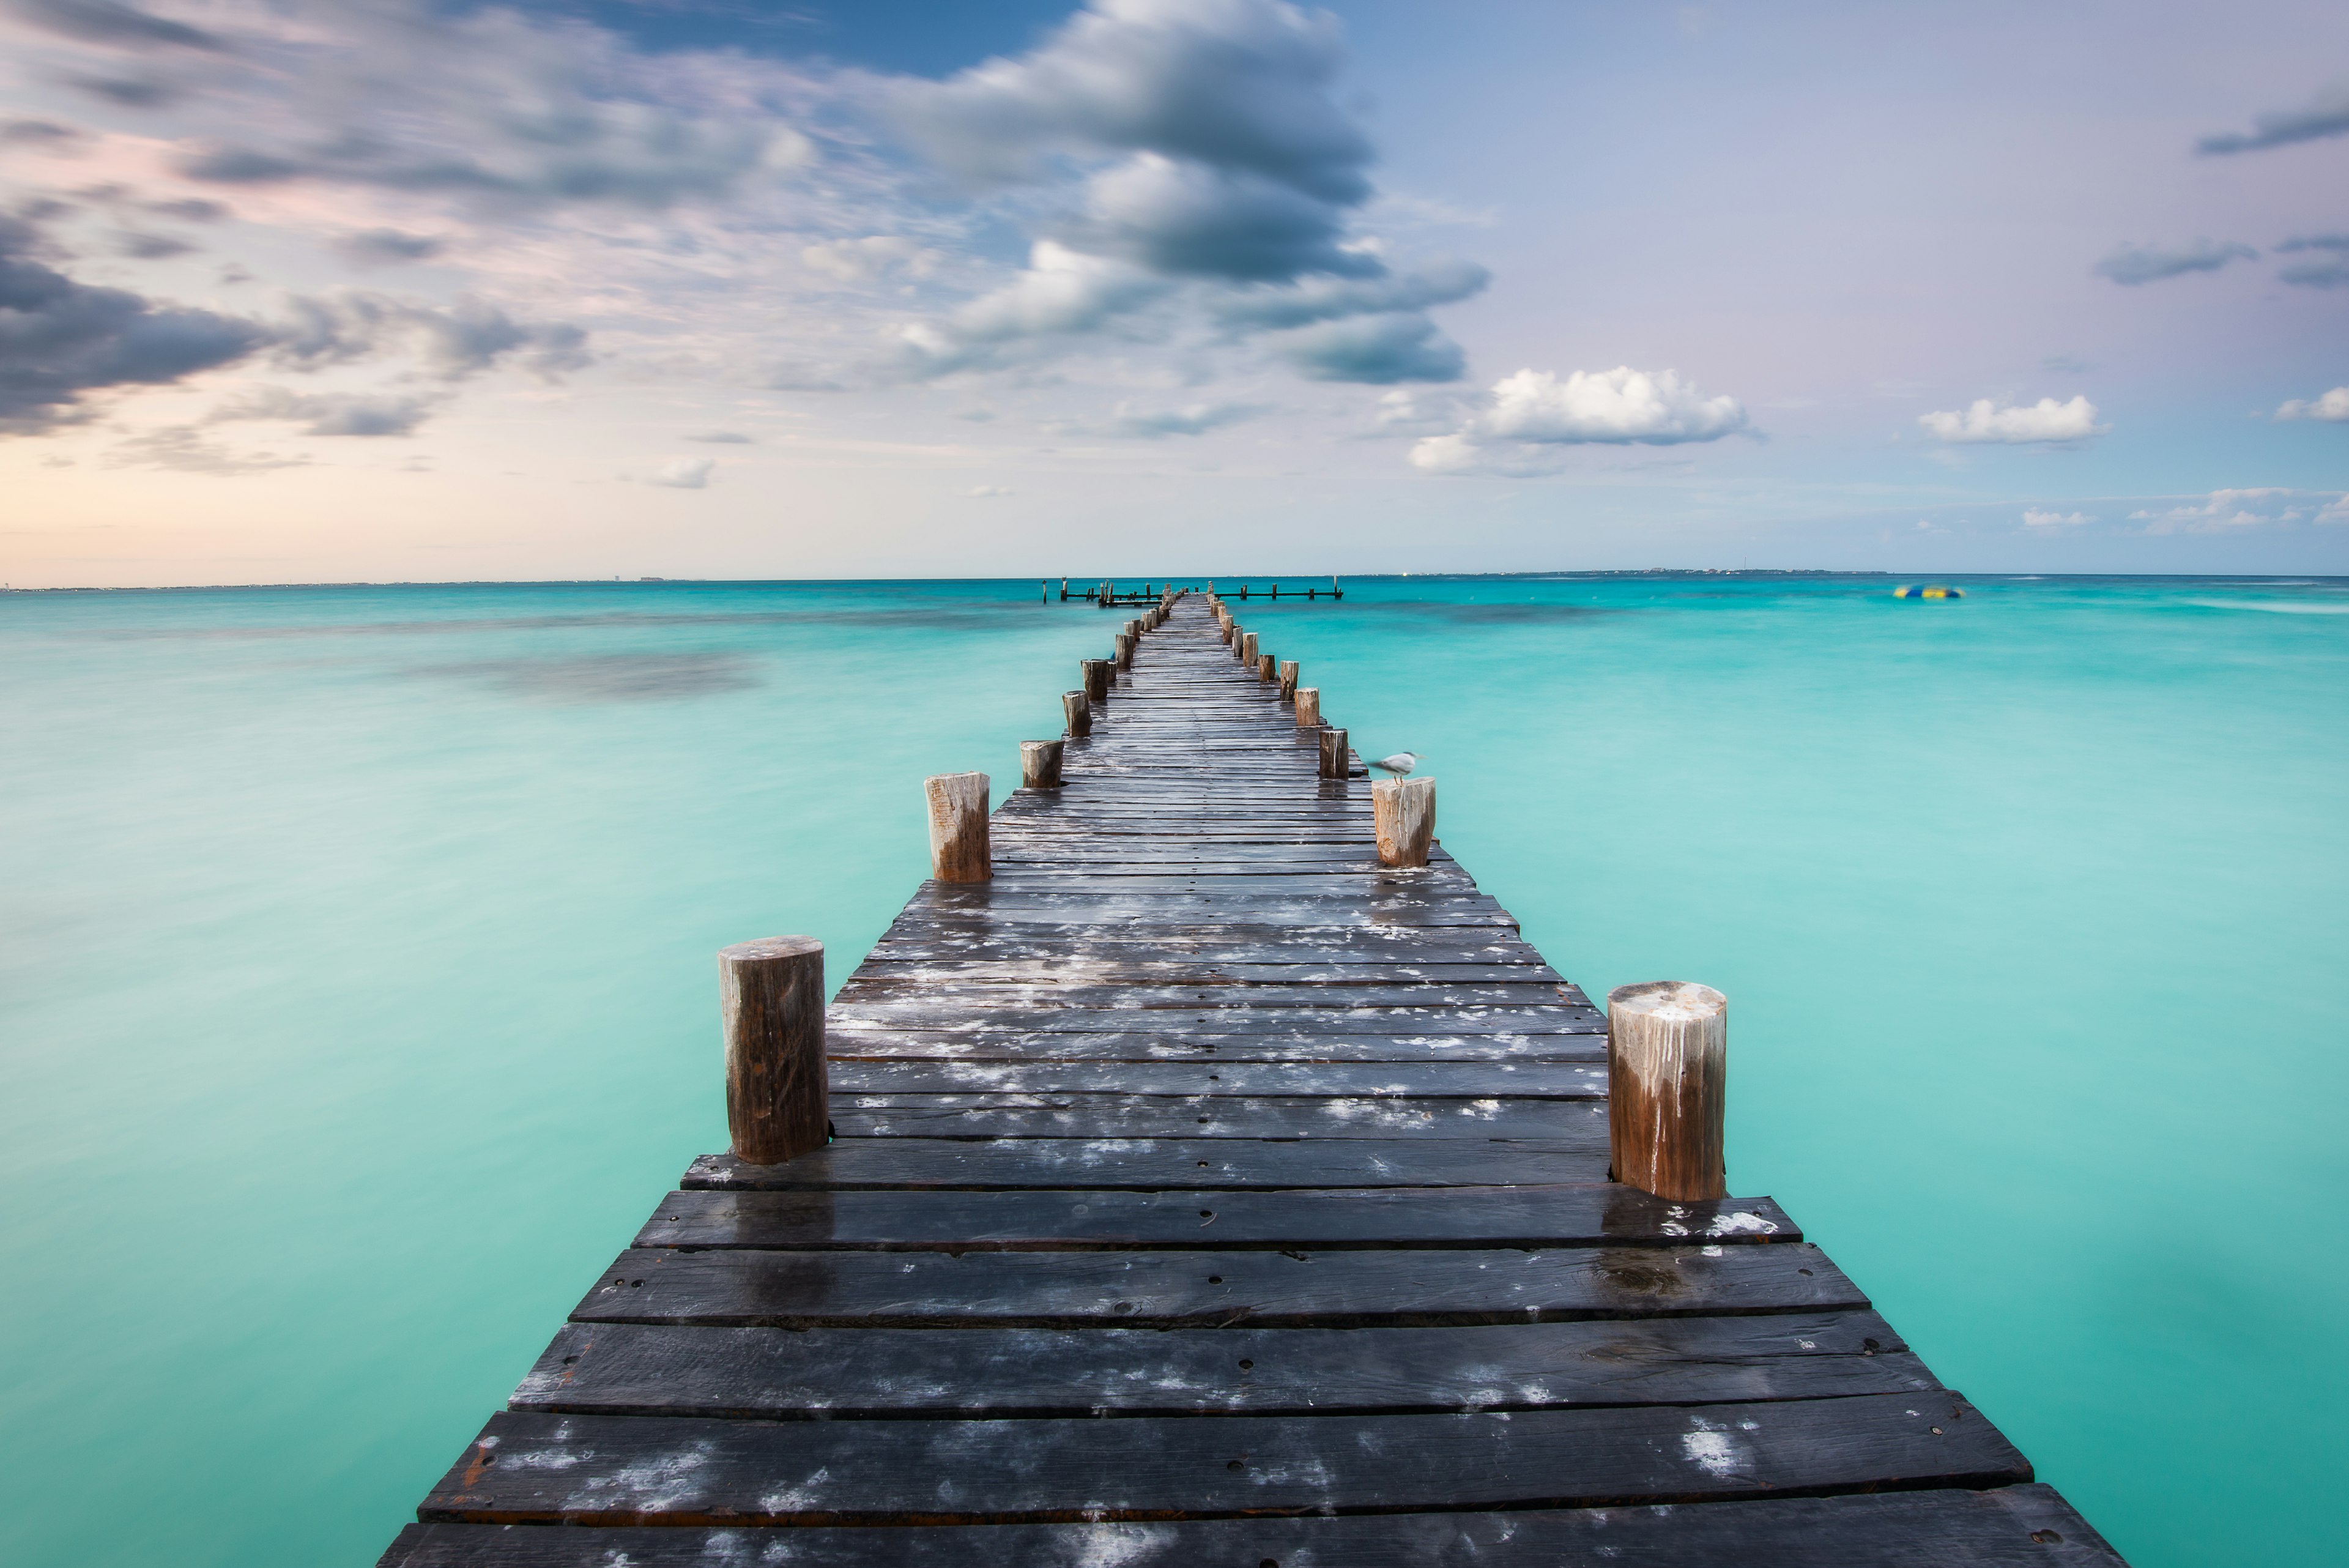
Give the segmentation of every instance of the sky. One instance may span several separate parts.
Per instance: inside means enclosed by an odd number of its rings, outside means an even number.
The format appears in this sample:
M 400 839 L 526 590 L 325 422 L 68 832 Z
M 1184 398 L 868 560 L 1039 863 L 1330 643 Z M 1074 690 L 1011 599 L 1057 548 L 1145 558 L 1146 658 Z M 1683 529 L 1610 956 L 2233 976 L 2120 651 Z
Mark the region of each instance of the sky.
M 1759 567 L 1941 571 L 2349 573 L 2349 6 L 2317 3 L 1626 4 L 1040 0 L 596 0 L 507 6 L 377 0 L 0 0 L 0 579 L 14 587 L 615 577 L 1061 576 Z

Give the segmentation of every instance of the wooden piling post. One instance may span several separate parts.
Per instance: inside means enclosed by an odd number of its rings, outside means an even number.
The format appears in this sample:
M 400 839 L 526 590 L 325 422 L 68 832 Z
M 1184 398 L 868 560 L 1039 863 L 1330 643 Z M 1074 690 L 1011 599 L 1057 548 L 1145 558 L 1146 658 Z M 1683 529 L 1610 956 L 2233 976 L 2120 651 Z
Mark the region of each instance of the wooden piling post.
M 988 824 L 989 779 L 987 774 L 973 772 L 931 776 L 926 780 L 934 878 L 940 882 L 968 883 L 988 880 L 992 873 Z
M 1347 729 L 1325 727 L 1319 732 L 1319 775 L 1324 778 L 1345 779 L 1350 776 L 1349 744 Z
M 1299 688 L 1295 692 L 1295 721 L 1298 727 L 1308 728 L 1318 727 L 1321 722 L 1319 711 L 1318 688 Z
M 1242 637 L 1238 655 L 1242 663 L 1253 670 L 1258 658 L 1258 635 L 1250 631 Z
M 1113 661 L 1109 659 L 1088 659 L 1081 660 L 1085 693 L 1089 700 L 1098 702 L 1107 701 L 1113 674 Z
M 1618 986 L 1608 995 L 1610 1171 L 1613 1179 L 1676 1202 L 1727 1197 L 1724 1163 L 1725 1057 L 1725 997 L 1712 988 L 1690 982 L 1661 981 Z
M 1071 736 L 1088 736 L 1091 732 L 1091 703 L 1086 692 L 1081 690 L 1066 692 L 1063 697 L 1064 713 L 1068 734 Z
M 1120 632 L 1114 639 L 1114 665 L 1120 669 L 1131 669 L 1136 640 L 1135 635 L 1130 632 Z
M 739 944 L 719 950 L 721 1018 L 725 1047 L 727 1106 L 732 1151 L 740 1159 L 757 1165 L 776 1165 L 824 1147 L 829 1136 L 822 942 L 808 936 L 783 936 Z
M 1258 655 L 1257 673 L 1259 682 L 1268 683 L 1275 680 L 1277 672 L 1277 662 L 1273 655 L 1267 653 Z
M 1278 669 L 1280 700 L 1293 702 L 1299 681 L 1299 666 L 1297 660 L 1284 660 L 1279 662 Z
M 1371 787 L 1375 827 L 1381 864 L 1394 867 L 1425 867 L 1435 816 L 1435 788 L 1433 777 L 1379 780 Z
M 1056 788 L 1061 785 L 1064 740 L 1023 741 L 1020 744 L 1023 787 L 1033 789 Z

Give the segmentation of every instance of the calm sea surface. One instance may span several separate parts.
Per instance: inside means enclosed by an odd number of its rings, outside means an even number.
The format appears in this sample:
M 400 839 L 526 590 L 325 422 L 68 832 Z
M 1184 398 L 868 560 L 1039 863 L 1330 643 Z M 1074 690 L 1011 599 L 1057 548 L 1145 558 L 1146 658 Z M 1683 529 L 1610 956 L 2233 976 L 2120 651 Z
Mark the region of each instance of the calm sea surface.
M 843 979 L 924 874 L 923 774 L 977 767 L 1016 782 L 1018 740 L 1053 733 L 1079 654 L 1105 651 L 1113 617 L 1012 584 L 466 586 L 0 597 L 0 1559 L 29 1568 L 367 1565 L 691 1157 L 723 1144 L 712 950 L 759 934 L 819 934 Z M 2349 1148 L 2349 582 L 1969 578 L 1963 602 L 1895 601 L 1884 578 L 1566 577 L 1354 580 L 1342 605 L 1249 606 L 1245 621 L 1304 670 L 1365 754 L 1413 748 L 1441 782 L 1441 836 L 1559 967 L 1591 991 L 1660 976 L 1707 981 L 1732 997 L 1732 1184 L 1784 1201 L 1950 1383 L 1974 1398 L 2141 1568 L 2345 1562 Z

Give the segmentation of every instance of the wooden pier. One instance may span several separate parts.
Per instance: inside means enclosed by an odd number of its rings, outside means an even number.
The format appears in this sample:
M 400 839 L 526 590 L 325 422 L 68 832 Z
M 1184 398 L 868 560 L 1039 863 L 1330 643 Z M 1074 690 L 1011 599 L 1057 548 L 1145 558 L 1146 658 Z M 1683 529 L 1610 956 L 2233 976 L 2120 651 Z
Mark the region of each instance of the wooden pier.
M 737 1148 L 794 1134 L 750 1118 L 762 1094 L 802 1119 L 827 1071 L 832 1141 L 776 1163 L 703 1157 L 584 1296 L 548 1349 L 382 1557 L 383 1568 L 652 1568 L 790 1563 L 800 1568 L 1418 1568 L 1418 1564 L 2113 1568 L 2120 1560 L 1767 1197 L 1674 1199 L 1609 1180 L 1608 1019 L 1522 940 L 1510 915 L 1365 780 L 1288 664 L 1261 650 L 1243 665 L 1210 603 L 1191 595 L 1153 610 L 1062 741 L 1029 748 L 1027 786 L 986 816 L 964 774 L 932 784 L 941 879 L 926 882 L 826 1011 L 809 1005 L 810 945 L 729 950 L 726 1012 Z M 814 1089 L 759 1056 L 801 1050 Z

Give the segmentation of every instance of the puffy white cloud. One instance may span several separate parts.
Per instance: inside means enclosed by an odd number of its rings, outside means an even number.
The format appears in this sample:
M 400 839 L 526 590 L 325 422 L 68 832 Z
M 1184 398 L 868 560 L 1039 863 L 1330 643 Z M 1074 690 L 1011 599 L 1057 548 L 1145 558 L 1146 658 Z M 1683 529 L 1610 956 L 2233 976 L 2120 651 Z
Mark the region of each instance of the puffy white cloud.
M 2235 154 L 2349 134 L 2349 82 L 2331 86 L 2300 109 L 2258 114 L 2253 119 L 2253 130 L 2249 133 L 2221 133 L 2205 137 L 2197 143 L 2197 151 L 2205 154 Z
M 2082 441 L 2108 431 L 2112 427 L 2096 423 L 2096 408 L 2082 394 L 2064 402 L 2044 397 L 2034 404 L 2001 406 L 1989 399 L 1978 399 L 1963 411 L 1937 411 L 1920 416 L 1919 423 L 1938 441 L 1953 443 L 2060 443 Z
M 2190 273 L 2216 271 L 2236 259 L 2256 260 L 2260 254 L 2251 246 L 2235 242 L 2214 242 L 2205 238 L 2173 246 L 2124 244 L 2096 264 L 2091 271 L 2121 285 L 2137 286 Z
M 1487 401 L 1457 432 L 1423 439 L 1413 447 L 1410 461 L 1426 472 L 1451 473 L 1521 466 L 1527 448 L 1582 444 L 1664 445 L 1709 441 L 1751 429 L 1748 415 L 1737 400 L 1725 394 L 1706 398 L 1672 370 L 1647 373 L 1626 366 L 1605 371 L 1575 371 L 1562 379 L 1554 372 L 1523 369 L 1495 384 Z
M 716 466 L 715 459 L 703 457 L 676 459 L 665 463 L 647 478 L 647 483 L 658 486 L 699 491 L 707 487 Z
M 2065 514 L 2050 510 L 2026 509 L 2021 517 L 2026 526 L 2036 529 L 2050 529 L 2082 525 L 2095 520 L 2092 515 L 2076 511 Z
M 2330 389 L 2314 400 L 2289 400 L 2279 407 L 2274 417 L 2279 420 L 2305 420 L 2333 422 L 2349 422 L 2349 385 Z
M 1082 253 L 1049 239 L 1033 245 L 1030 265 L 1003 288 L 972 302 L 942 321 L 915 323 L 899 328 L 900 365 L 904 372 L 926 377 L 1001 367 L 1041 352 L 1039 340 L 1095 333 L 1165 295 L 1171 286 L 1165 278 L 1123 262 Z

